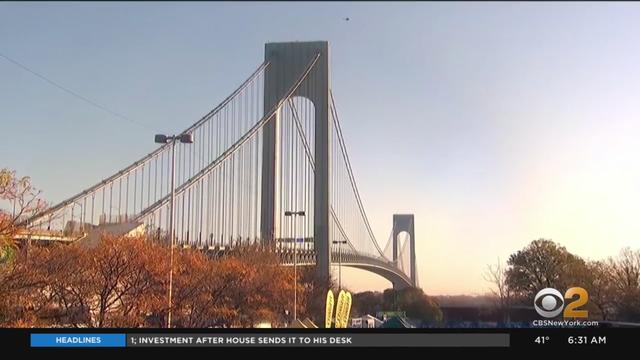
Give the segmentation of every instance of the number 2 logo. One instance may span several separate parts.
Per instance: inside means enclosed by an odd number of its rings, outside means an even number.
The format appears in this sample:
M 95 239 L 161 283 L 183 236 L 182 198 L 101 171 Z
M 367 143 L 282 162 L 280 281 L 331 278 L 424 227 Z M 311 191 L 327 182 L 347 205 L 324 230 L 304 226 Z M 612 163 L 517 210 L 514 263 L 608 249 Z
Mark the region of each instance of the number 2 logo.
M 588 293 L 584 288 L 578 287 L 572 287 L 567 290 L 564 297 L 567 300 L 571 300 L 577 295 L 577 299 L 573 301 L 568 303 L 565 308 L 563 316 L 566 318 L 588 318 L 588 310 L 575 310 L 578 308 L 587 304 L 589 298 Z

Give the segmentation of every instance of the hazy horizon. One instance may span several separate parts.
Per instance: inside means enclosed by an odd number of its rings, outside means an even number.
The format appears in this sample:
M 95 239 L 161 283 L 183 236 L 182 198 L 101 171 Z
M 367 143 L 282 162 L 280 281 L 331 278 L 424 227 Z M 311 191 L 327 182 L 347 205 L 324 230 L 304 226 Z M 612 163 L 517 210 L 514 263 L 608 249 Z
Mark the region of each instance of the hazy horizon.
M 640 67 L 640 3 L 97 3 L 4 3 L 0 3 L 0 52 L 68 88 L 134 121 L 128 121 L 91 106 L 0 57 L 0 115 L 6 136 L 0 144 L 1 165 L 31 177 L 46 199 L 53 204 L 94 184 L 155 149 L 154 133 L 182 131 L 219 103 L 263 61 L 264 42 L 326 40 L 330 42 L 331 82 L 351 162 L 366 210 L 381 247 L 387 245 L 393 213 L 415 213 L 419 282 L 429 295 L 484 294 L 490 285 L 481 276 L 487 267 L 539 238 L 552 239 L 583 258 L 598 259 L 616 255 L 622 247 L 640 248 L 640 163 Z M 360 270 L 343 270 L 344 285 L 356 290 L 379 290 L 390 286 L 386 280 Z

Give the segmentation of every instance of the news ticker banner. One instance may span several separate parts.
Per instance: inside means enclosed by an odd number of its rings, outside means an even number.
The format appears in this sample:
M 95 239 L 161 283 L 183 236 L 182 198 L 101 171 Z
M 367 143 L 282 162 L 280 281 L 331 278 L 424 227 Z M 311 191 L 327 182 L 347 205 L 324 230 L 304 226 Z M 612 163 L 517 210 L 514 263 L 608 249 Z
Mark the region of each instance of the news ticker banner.
M 371 334 L 361 333 L 343 334 L 274 333 L 208 334 L 199 333 L 189 334 L 163 334 L 159 333 L 113 334 L 32 333 L 30 339 L 30 347 L 188 347 L 317 347 L 321 346 L 332 347 L 508 347 L 510 343 L 510 335 L 505 333 L 437 333 Z

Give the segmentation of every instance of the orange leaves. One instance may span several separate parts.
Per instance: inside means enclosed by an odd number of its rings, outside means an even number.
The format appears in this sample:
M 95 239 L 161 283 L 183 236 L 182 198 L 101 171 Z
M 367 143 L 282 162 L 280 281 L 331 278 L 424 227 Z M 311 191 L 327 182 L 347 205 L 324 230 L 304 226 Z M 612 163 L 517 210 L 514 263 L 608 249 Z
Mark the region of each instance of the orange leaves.
M 15 171 L 11 171 L 5 168 L 0 170 L 0 263 L 5 261 L 8 253 L 7 248 L 14 247 L 13 240 L 13 236 L 19 229 L 18 224 L 23 218 L 32 216 L 42 211 L 46 208 L 46 203 L 39 198 L 40 192 L 32 186 L 30 177 L 17 178 Z M 8 209 L 4 210 L 5 206 Z
M 255 248 L 243 248 L 225 256 L 214 259 L 207 258 L 206 254 L 192 250 L 183 250 L 177 260 L 179 270 L 174 276 L 175 286 L 174 309 L 175 325 L 185 327 L 251 327 L 262 321 L 283 321 L 284 309 L 290 308 L 289 303 L 293 294 L 292 283 L 287 275 L 288 269 L 278 266 L 277 258 L 266 255 Z
M 160 327 L 165 325 L 168 308 L 169 248 L 151 242 L 145 238 L 105 237 L 96 247 L 86 247 L 81 243 L 43 247 L 31 247 L 21 253 L 11 265 L 0 269 L 0 326 L 34 326 L 119 327 Z M 293 309 L 293 268 L 280 266 L 277 257 L 256 247 L 245 247 L 223 255 L 207 253 L 193 249 L 178 249 L 174 250 L 173 307 L 173 325 L 179 327 L 251 327 L 266 320 L 276 326 L 292 321 L 290 315 Z M 304 314 L 310 287 L 304 284 L 305 270 L 298 268 L 298 313 Z

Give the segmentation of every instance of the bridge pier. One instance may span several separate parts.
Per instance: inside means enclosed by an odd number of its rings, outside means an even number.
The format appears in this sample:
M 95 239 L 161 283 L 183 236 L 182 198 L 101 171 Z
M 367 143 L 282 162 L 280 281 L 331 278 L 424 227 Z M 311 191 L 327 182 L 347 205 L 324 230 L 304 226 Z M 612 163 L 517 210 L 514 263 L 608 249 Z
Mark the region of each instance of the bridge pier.
M 314 247 L 317 255 L 316 262 L 317 275 L 324 280 L 329 279 L 330 275 L 329 202 L 329 171 L 330 167 L 329 138 L 330 134 L 329 109 L 329 57 L 328 42 L 323 41 L 315 42 L 296 42 L 266 43 L 265 48 L 265 60 L 270 63 L 265 72 L 264 87 L 264 107 L 265 113 L 272 109 L 276 102 L 284 96 L 288 89 L 302 73 L 316 54 L 320 53 L 319 59 L 307 78 L 294 95 L 304 97 L 313 103 L 315 110 L 315 139 L 314 158 L 315 164 L 313 209 L 281 209 L 276 200 L 279 196 L 277 176 L 278 162 L 278 119 L 273 120 L 264 127 L 261 196 L 261 236 L 264 242 L 273 242 L 279 231 L 276 224 L 285 211 L 304 211 L 314 217 Z

